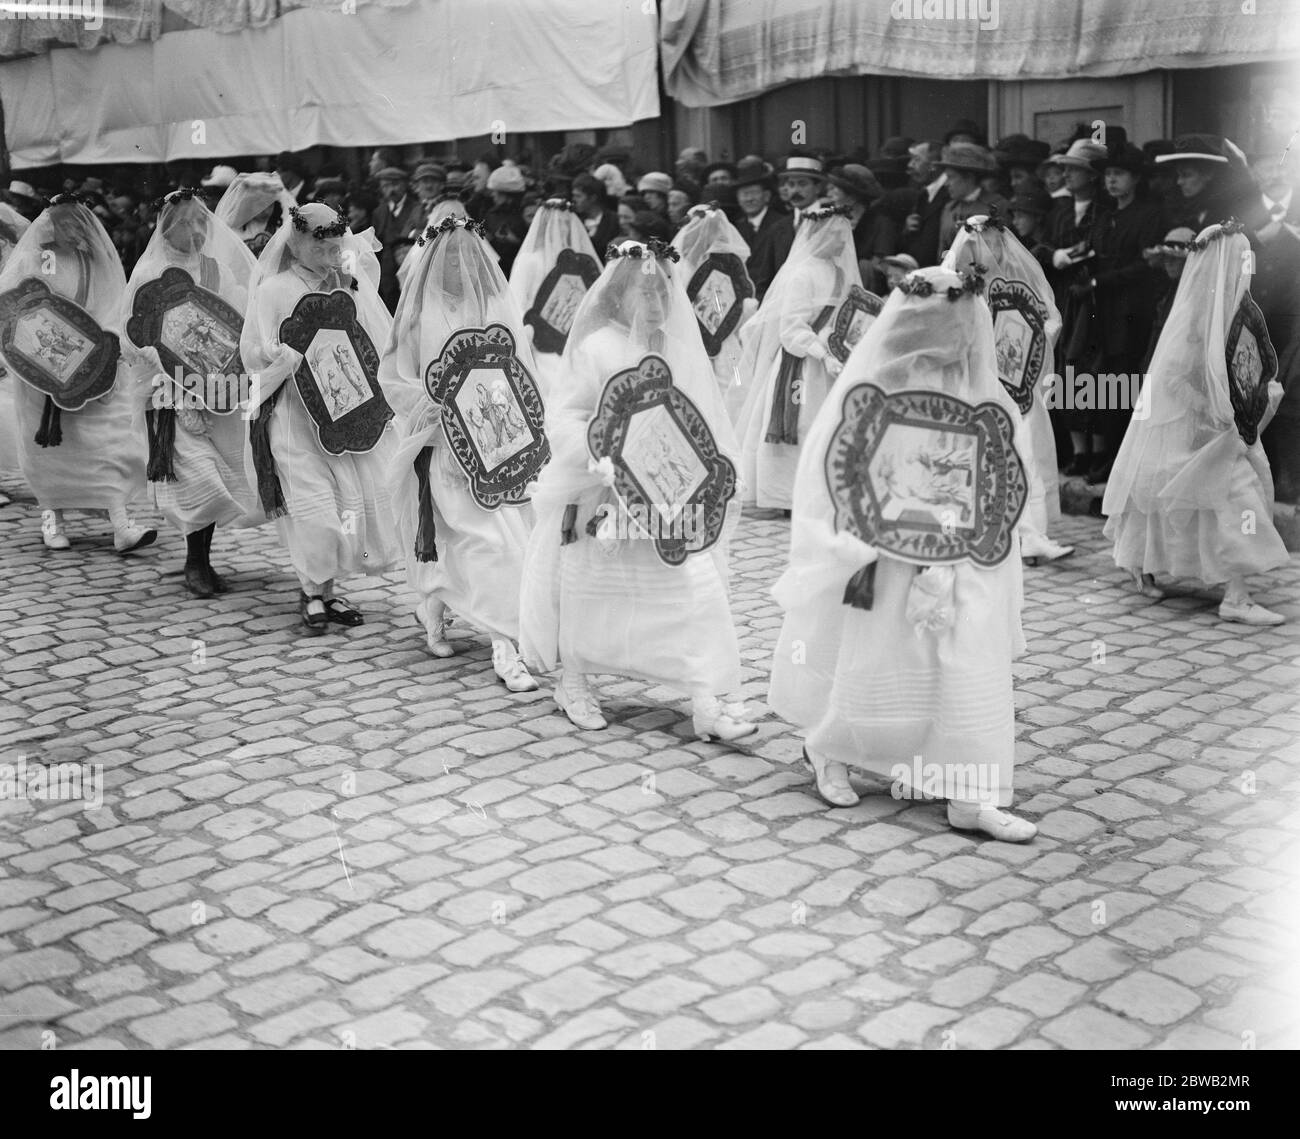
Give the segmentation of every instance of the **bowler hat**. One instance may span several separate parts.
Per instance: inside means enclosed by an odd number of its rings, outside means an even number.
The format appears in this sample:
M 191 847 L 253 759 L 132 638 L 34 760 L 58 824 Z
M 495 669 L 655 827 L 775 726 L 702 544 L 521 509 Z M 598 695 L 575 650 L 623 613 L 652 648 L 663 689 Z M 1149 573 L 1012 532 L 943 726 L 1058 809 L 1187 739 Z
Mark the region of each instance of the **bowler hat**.
M 944 145 L 938 167 L 969 171 L 981 174 L 996 172 L 997 166 L 992 153 L 986 147 L 969 143 L 957 143 Z
M 849 163 L 829 175 L 828 182 L 868 204 L 880 198 L 885 193 L 874 175 L 867 167 Z
M 1000 140 L 994 150 L 994 157 L 1001 167 L 1022 167 L 1032 170 L 1036 169 L 1050 154 L 1050 145 L 1045 142 L 1033 139 L 1024 134 L 1013 134 Z
M 1191 134 L 1180 136 L 1174 140 L 1174 152 L 1155 156 L 1155 162 L 1160 164 L 1176 161 L 1197 161 L 1227 165 L 1229 161 L 1223 139 L 1208 134 Z
M 774 188 L 775 182 L 774 173 L 767 163 L 761 165 L 739 166 L 733 185 L 736 190 L 747 186 L 758 185 L 768 189 Z

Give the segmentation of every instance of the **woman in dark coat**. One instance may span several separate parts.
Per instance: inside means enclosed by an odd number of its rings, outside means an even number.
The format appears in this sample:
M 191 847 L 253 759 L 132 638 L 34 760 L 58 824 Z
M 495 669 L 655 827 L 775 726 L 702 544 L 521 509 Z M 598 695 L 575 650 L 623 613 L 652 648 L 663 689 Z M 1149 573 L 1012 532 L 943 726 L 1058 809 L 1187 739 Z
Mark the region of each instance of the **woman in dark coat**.
M 898 252 L 899 234 L 897 221 L 877 208 L 885 192 L 867 166 L 848 164 L 829 175 L 829 197 L 834 205 L 848 207 L 855 249 L 863 284 L 870 292 L 883 296 L 888 291 L 881 260 Z
M 1094 381 L 1094 408 L 1089 414 L 1088 426 L 1093 442 L 1093 461 L 1086 478 L 1089 483 L 1104 483 L 1127 427 L 1132 411 L 1129 398 L 1136 386 L 1134 381 L 1104 383 L 1099 377 L 1110 375 L 1135 376 L 1139 373 L 1150 336 L 1157 300 L 1164 283 L 1162 277 L 1143 257 L 1144 251 L 1156 245 L 1165 231 L 1162 207 L 1144 200 L 1141 189 L 1146 156 L 1129 142 L 1110 147 L 1108 155 L 1094 164 L 1104 177 L 1105 188 L 1115 207 L 1099 215 L 1090 228 L 1089 242 L 1094 254 L 1088 283 L 1073 286 L 1081 297 L 1092 299 L 1090 341 Z M 1100 406 L 1103 401 L 1117 406 Z

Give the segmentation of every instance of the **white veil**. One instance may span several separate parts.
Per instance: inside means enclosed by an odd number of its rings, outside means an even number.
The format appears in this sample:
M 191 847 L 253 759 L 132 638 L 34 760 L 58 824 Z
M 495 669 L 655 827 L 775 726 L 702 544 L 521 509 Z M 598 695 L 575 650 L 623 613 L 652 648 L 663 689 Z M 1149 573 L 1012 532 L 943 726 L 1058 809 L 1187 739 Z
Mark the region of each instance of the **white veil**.
M 537 211 L 512 266 L 509 285 L 521 312 L 526 313 L 533 307 L 539 286 L 554 267 L 561 252 L 566 249 L 590 257 L 598 268 L 601 264 L 601 257 L 595 249 L 585 227 L 567 200 L 557 198 L 544 201 Z

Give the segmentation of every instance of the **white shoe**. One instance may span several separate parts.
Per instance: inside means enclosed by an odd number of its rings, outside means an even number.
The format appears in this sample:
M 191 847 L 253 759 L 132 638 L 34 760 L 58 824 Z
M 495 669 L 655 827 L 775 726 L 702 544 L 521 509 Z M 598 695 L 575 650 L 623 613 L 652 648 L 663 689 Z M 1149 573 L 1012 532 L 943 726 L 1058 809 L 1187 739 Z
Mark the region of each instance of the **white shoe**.
M 712 738 L 716 738 L 723 742 L 732 742 L 755 734 L 758 730 L 757 725 L 735 718 L 728 714 L 721 701 L 715 697 L 700 697 L 693 700 L 693 725 L 696 736 L 701 740 L 707 741 Z
M 722 703 L 722 710 L 725 715 L 736 721 L 752 722 L 755 715 L 742 699 L 735 701 Z
M 1045 538 L 1037 539 L 1027 542 L 1022 542 L 1021 551 L 1022 559 L 1034 567 L 1043 561 L 1053 561 L 1070 556 L 1075 552 L 1075 547 L 1062 545 L 1050 539 Z
M 1163 599 L 1166 595 L 1166 591 L 1157 585 L 1152 574 L 1145 573 L 1141 574 L 1133 572 L 1132 576 L 1139 591 L 1142 595 L 1154 600 Z
M 418 622 L 424 627 L 426 636 L 426 646 L 431 655 L 440 659 L 451 658 L 455 653 L 454 649 L 445 636 L 448 623 L 445 606 L 440 605 L 436 602 L 428 603 L 422 600 L 416 607 L 415 615 Z M 430 610 L 432 606 L 437 606 L 438 618 L 431 620 Z
M 531 676 L 514 646 L 507 640 L 494 640 L 493 645 L 493 667 L 497 675 L 505 684 L 509 691 L 518 693 L 538 690 L 538 682 Z
M 1275 626 L 1285 623 L 1286 618 L 1282 615 L 1267 609 L 1249 600 L 1242 603 L 1231 604 L 1224 599 L 1217 612 L 1222 620 L 1256 626 Z
M 109 509 L 109 518 L 114 530 L 114 548 L 118 553 L 123 554 L 151 545 L 156 539 L 158 533 L 153 529 L 146 529 L 136 525 L 129 517 L 125 508 L 119 507 Z
M 803 752 L 804 759 L 814 774 L 818 791 L 822 798 L 832 806 L 851 807 L 858 804 L 860 797 L 853 789 L 849 781 L 847 767 L 842 763 L 816 759 L 805 748 Z
M 1030 841 L 1038 833 L 1035 824 L 1019 818 L 997 808 L 949 801 L 947 811 L 949 824 L 955 829 L 965 831 L 979 831 L 998 841 L 1020 843 Z
M 50 549 L 62 550 L 70 548 L 70 542 L 64 530 L 62 512 L 58 510 L 44 510 L 42 514 L 42 534 L 44 545 Z
M 563 671 L 554 691 L 554 698 L 560 709 L 574 725 L 585 730 L 600 730 L 607 727 L 607 722 L 601 713 L 600 707 L 582 674 L 572 674 Z

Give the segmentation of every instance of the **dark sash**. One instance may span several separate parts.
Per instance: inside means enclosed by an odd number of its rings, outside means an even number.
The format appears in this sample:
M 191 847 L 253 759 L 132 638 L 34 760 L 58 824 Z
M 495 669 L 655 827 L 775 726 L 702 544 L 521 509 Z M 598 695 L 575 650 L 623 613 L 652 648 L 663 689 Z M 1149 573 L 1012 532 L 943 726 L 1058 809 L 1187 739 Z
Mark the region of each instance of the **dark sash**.
M 782 348 L 782 358 L 774 390 L 765 442 L 769 443 L 797 445 L 799 441 L 798 429 L 800 405 L 795 398 L 804 363 L 804 358 L 796 356 Z M 835 310 L 835 305 L 828 305 L 822 309 L 810 326 L 814 332 L 820 332 L 830 319 Z

